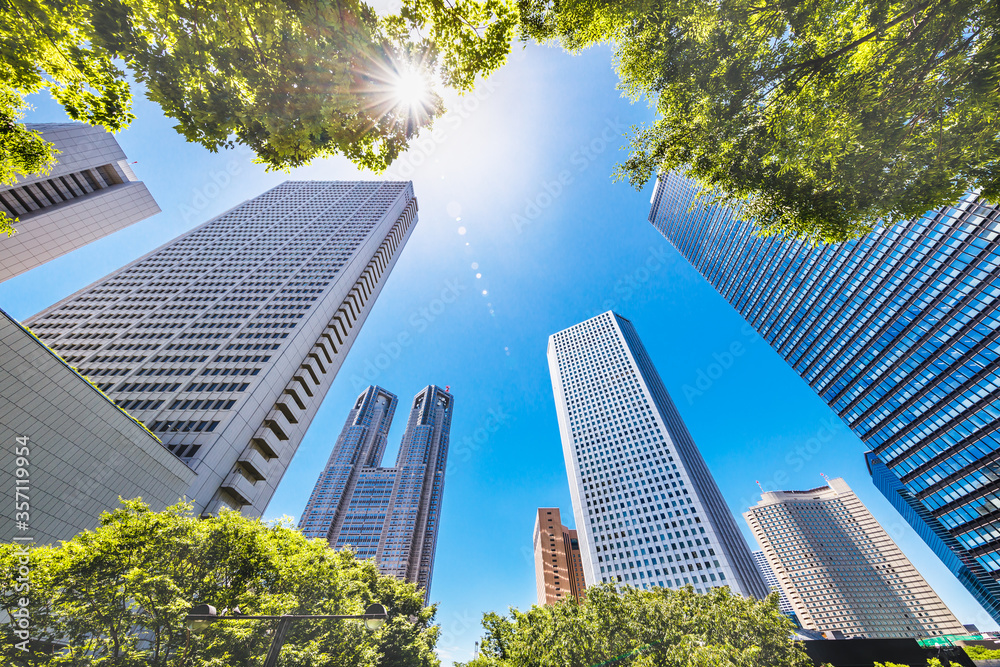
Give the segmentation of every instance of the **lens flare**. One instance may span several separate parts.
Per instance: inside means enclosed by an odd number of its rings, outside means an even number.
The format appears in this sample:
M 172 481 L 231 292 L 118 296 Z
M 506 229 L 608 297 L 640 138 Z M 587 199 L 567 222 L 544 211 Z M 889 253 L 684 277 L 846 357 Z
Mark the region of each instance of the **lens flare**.
M 399 72 L 396 79 L 393 83 L 393 94 L 398 104 L 411 110 L 423 109 L 431 100 L 431 87 L 422 72 L 412 68 L 406 68 Z

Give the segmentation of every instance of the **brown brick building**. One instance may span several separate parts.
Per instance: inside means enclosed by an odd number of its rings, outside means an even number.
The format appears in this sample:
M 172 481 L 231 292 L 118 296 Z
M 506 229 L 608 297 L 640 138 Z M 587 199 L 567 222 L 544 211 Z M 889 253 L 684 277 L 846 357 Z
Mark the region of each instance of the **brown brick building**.
M 559 508 L 538 508 L 533 537 L 538 604 L 550 604 L 564 600 L 571 596 L 581 600 L 586 587 L 577 532 L 562 525 Z

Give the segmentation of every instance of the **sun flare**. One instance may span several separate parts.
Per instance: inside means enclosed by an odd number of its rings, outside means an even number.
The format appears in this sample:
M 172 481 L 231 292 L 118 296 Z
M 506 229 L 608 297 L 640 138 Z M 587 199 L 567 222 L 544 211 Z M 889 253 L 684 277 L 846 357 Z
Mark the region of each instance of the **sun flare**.
M 400 71 L 392 85 L 393 93 L 398 105 L 412 110 L 421 108 L 429 103 L 431 98 L 431 87 L 427 79 L 422 72 L 414 68 L 408 68 Z

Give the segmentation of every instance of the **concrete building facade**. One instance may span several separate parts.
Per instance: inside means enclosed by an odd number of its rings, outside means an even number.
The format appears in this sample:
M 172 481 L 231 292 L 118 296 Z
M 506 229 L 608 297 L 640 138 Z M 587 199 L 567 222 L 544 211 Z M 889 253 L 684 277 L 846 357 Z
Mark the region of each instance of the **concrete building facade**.
M 964 633 L 964 628 L 842 478 L 832 479 L 826 486 L 804 491 L 764 492 L 761 500 L 747 511 L 744 516 L 803 627 L 835 636 L 879 638 L 929 637 Z
M 429 597 L 442 504 L 454 397 L 446 390 L 431 384 L 414 397 L 395 467 L 380 467 L 398 398 L 381 387 L 371 386 L 357 399 L 300 519 L 299 527 L 307 537 L 326 539 L 336 549 L 351 548 L 359 558 L 373 558 L 382 573 L 407 582 L 417 583 Z
M 753 221 L 743 220 L 737 210 L 696 200 L 693 184 L 674 174 L 659 178 L 648 219 L 849 426 L 868 448 L 873 481 L 990 615 L 1000 623 L 1000 356 L 1000 208 L 973 194 L 916 219 L 876 231 L 850 242 L 813 247 L 803 242 L 755 236 Z
M 194 229 L 27 320 L 42 340 L 144 423 L 198 475 L 187 492 L 199 512 L 214 513 L 221 507 L 239 508 L 248 516 L 261 516 L 392 269 L 416 222 L 417 205 L 410 182 L 286 182 Z
M 538 508 L 533 533 L 533 543 L 536 579 L 537 599 L 539 605 L 552 604 L 572 597 L 578 600 L 583 598 L 586 585 L 577 530 L 562 525 L 559 508 Z
M 693 586 L 698 592 L 723 585 L 742 595 L 764 598 L 768 591 L 720 491 L 630 321 L 610 311 L 549 336 L 548 359 L 586 583 L 615 582 L 644 588 Z
M 101 128 L 78 123 L 28 124 L 59 150 L 58 161 L 48 174 L 23 177 L 13 186 L 0 186 L 0 211 L 17 220 L 14 226 L 18 232 L 10 237 L 0 237 L 0 281 L 10 278 L 155 214 L 161 211 L 143 182 L 139 182 L 124 153 L 112 134 Z
M 178 502 L 195 479 L 197 474 L 132 417 L 108 399 L 17 322 L 0 309 L 0 443 L 0 480 L 9 495 L 0 522 L 0 543 L 17 539 L 39 543 L 56 543 L 98 526 L 101 513 L 119 508 L 119 496 L 129 499 L 141 496 L 155 511 Z

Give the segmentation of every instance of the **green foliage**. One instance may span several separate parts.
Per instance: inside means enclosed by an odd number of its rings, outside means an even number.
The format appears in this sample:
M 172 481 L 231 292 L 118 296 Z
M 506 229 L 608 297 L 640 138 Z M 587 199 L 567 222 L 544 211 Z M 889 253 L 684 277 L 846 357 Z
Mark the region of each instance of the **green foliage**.
M 406 0 L 400 15 L 380 19 L 368 5 L 355 0 L 56 0 L 3 0 L 6 10 L 0 13 L 0 122 L 0 175 L 37 172 L 52 156 L 52 146 L 28 136 L 16 120 L 25 95 L 47 88 L 72 118 L 118 131 L 130 123 L 130 92 L 124 72 L 113 64 L 122 61 L 184 137 L 213 151 L 239 143 L 251 147 L 267 169 L 285 170 L 321 157 L 341 154 L 362 167 L 378 171 L 386 168 L 418 132 L 445 111 L 440 97 L 431 91 L 415 105 L 401 102 L 394 87 L 403 72 L 415 68 L 429 78 L 439 71 L 445 84 L 468 91 L 478 77 L 496 70 L 508 53 L 516 24 L 516 13 L 505 0 Z
M 568 600 L 549 606 L 534 606 L 525 613 L 512 608 L 508 617 L 488 612 L 482 621 L 486 631 L 479 657 L 465 667 L 596 667 L 600 665 L 627 665 L 635 667 L 812 667 L 808 656 L 790 639 L 794 626 L 777 608 L 777 595 L 771 595 L 765 602 L 733 595 L 727 588 L 718 588 L 705 595 L 696 594 L 690 586 L 680 590 L 625 588 L 617 592 L 609 583 L 588 588 L 584 602 Z
M 974 660 L 993 660 L 1000 659 L 1000 650 L 996 649 L 990 649 L 984 646 L 973 645 L 971 646 L 964 646 L 963 648 L 969 657 Z
M 3 0 L 0 16 L 0 185 L 13 185 L 21 175 L 47 172 L 55 160 L 56 150 L 37 133 L 27 130 L 22 121 L 26 107 L 25 96 L 47 88 L 71 118 L 95 125 L 103 125 L 113 132 L 126 127 L 133 117 L 129 110 L 131 97 L 123 72 L 113 64 L 111 54 L 92 43 L 91 11 L 85 3 L 73 0 Z M 0 213 L 0 233 L 13 234 L 12 219 Z
M 639 188 L 654 175 L 678 169 L 697 181 L 704 192 L 725 203 L 742 206 L 742 214 L 756 220 L 764 234 L 781 233 L 819 243 L 860 236 L 882 223 L 893 224 L 955 201 L 968 190 L 980 188 L 985 198 L 1000 199 L 1000 3 L 981 0 L 729 0 L 722 3 L 691 0 L 519 0 L 523 35 L 540 40 L 557 38 L 571 51 L 605 41 L 613 44 L 623 92 L 634 100 L 646 97 L 658 116 L 650 126 L 633 129 L 630 155 L 617 174 Z
M 100 528 L 80 534 L 62 545 L 31 548 L 29 556 L 30 592 L 17 592 L 18 546 L 0 544 L 0 611 L 14 613 L 23 595 L 29 595 L 33 654 L 29 657 L 14 647 L 20 640 L 9 623 L 0 634 L 0 654 L 27 664 L 49 667 L 118 666 L 171 667 L 258 667 L 270 644 L 270 621 L 226 621 L 213 623 L 204 634 L 186 634 L 183 619 L 194 604 L 209 603 L 220 609 L 239 607 L 244 614 L 360 614 L 370 603 L 381 603 L 389 610 L 389 621 L 379 631 L 367 632 L 359 621 L 302 621 L 291 624 L 279 662 L 282 667 L 343 667 L 403 664 L 418 667 L 431 667 L 439 664 L 433 652 L 439 630 L 431 624 L 435 608 L 423 606 L 423 595 L 413 586 L 379 574 L 373 563 L 356 560 L 351 552 L 331 550 L 323 540 L 309 540 L 288 526 L 263 524 L 230 511 L 203 521 L 191 516 L 190 506 L 182 504 L 154 513 L 141 500 L 123 501 L 123 508 L 103 515 Z M 66 647 L 53 656 L 42 649 L 52 640 Z
M 465 92 L 473 88 L 477 76 L 488 75 L 504 64 L 517 28 L 518 14 L 513 4 L 507 0 L 404 0 L 400 13 L 384 19 L 388 30 L 399 42 L 414 31 L 424 36 L 419 43 L 420 52 L 434 54 L 439 57 L 442 80 L 444 84 Z
M 107 47 L 125 58 L 137 79 L 146 85 L 148 97 L 162 106 L 166 115 L 179 121 L 175 128 L 189 140 L 215 150 L 241 142 L 254 150 L 259 161 L 276 170 L 300 166 L 315 158 L 340 154 L 373 171 L 385 169 L 422 125 L 410 123 L 410 107 L 397 105 L 391 86 L 406 56 L 401 47 L 386 42 L 375 14 L 365 5 L 354 1 L 274 2 L 234 2 L 230 0 L 131 0 L 113 20 L 125 30 L 108 35 Z M 426 108 L 420 110 L 424 123 L 441 111 L 441 99 L 429 98 Z

